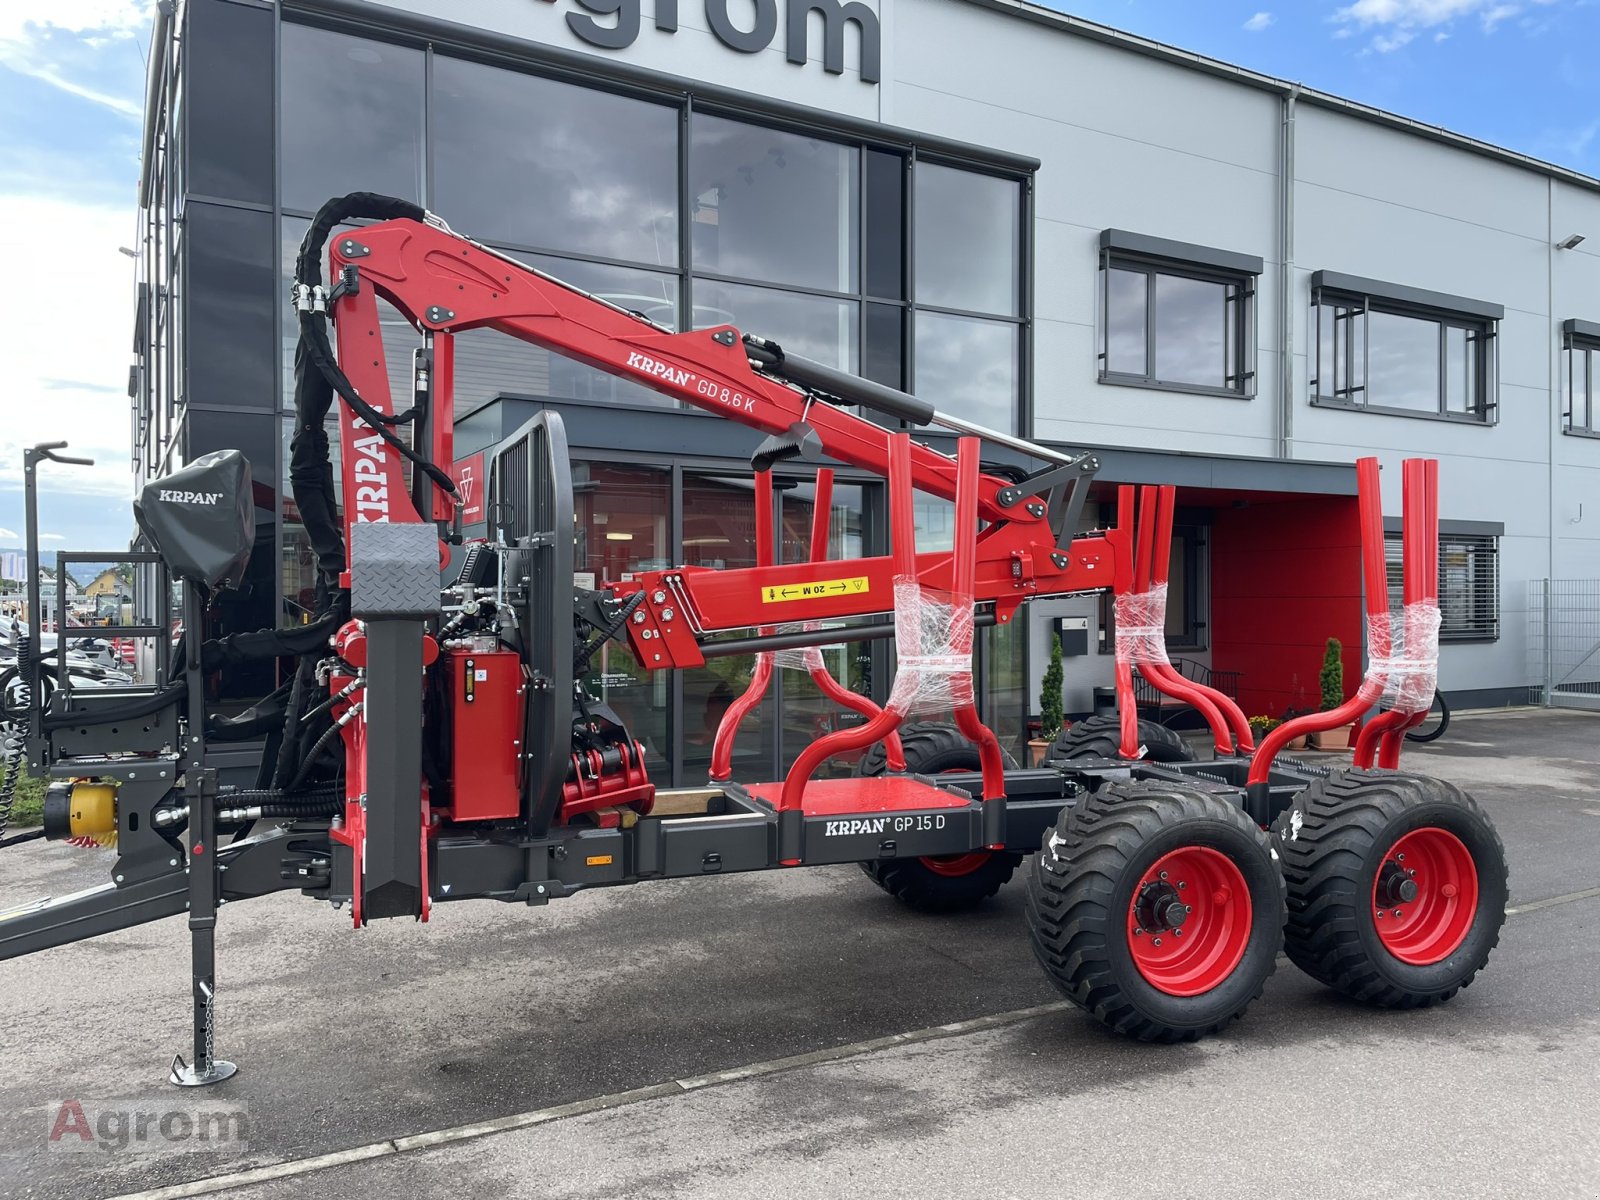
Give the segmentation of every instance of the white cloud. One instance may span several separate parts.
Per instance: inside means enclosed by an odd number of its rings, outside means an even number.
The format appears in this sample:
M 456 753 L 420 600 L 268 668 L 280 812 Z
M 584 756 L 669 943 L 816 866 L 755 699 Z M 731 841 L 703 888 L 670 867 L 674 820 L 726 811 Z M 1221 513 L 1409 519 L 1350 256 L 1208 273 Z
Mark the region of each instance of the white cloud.
M 1380 53 L 1389 53 L 1406 45 L 1416 36 L 1411 29 L 1397 28 L 1392 34 L 1376 34 L 1371 43 L 1371 48 Z
M 142 114 L 137 99 L 114 94 L 74 77 L 76 70 L 93 71 L 94 63 L 85 59 L 85 50 L 92 56 L 102 55 L 115 42 L 129 42 L 141 35 L 155 6 L 148 0 L 53 0 L 47 10 L 12 0 L 0 13 L 0 65 L 135 120 Z M 63 70 L 63 62 L 71 64 L 75 71 Z M 131 46 L 124 53 L 137 53 Z
M 123 38 L 135 36 L 156 6 L 151 0 L 51 0 L 46 12 L 45 7 L 15 3 L 0 12 L 0 42 L 26 41 L 50 30 L 57 30 L 76 35 L 93 35 L 100 38 Z
M 0 541 L 9 542 L 21 541 L 21 535 L 15 531 L 4 527 L 0 527 Z
M 1243 24 L 1242 28 L 1251 32 L 1263 31 L 1274 23 L 1275 18 L 1271 12 L 1263 11 L 1254 14 Z
M 1436 30 L 1433 42 L 1448 40 L 1451 25 L 1458 20 L 1476 15 L 1483 33 L 1492 34 L 1504 22 L 1533 6 L 1546 6 L 1562 2 L 1558 0 L 1355 0 L 1334 13 L 1332 20 L 1338 25 L 1335 36 L 1348 36 L 1357 31 L 1374 31 L 1368 49 L 1387 54 L 1408 44 L 1423 30 Z
M 132 491 L 130 460 L 130 402 L 126 396 L 135 304 L 133 263 L 116 250 L 136 238 L 136 219 L 131 191 L 125 207 L 87 204 L 41 196 L 0 195 L 0 250 L 14 278 L 70 280 L 72 293 L 72 318 L 64 319 L 60 306 L 43 303 L 18 306 L 9 317 L 6 420 L 0 424 L 0 491 L 21 490 L 23 447 L 44 441 L 69 440 L 71 455 L 95 458 L 96 468 L 52 468 L 41 486 L 49 494 L 128 498 Z
M 55 533 L 42 533 L 38 535 L 40 541 L 63 541 L 67 540 L 66 535 Z

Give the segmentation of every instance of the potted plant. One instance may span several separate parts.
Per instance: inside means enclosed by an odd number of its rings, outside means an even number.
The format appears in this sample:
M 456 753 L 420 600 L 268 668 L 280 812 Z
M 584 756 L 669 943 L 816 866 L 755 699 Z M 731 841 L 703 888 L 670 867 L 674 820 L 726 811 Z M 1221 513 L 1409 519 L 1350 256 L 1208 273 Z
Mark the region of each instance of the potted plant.
M 1344 703 L 1344 688 L 1342 658 L 1342 643 L 1336 638 L 1327 638 L 1324 662 L 1320 674 L 1321 696 L 1321 711 L 1327 712 L 1339 708 Z M 1350 729 L 1348 724 L 1330 730 L 1311 734 L 1311 745 L 1320 750 L 1343 750 L 1349 747 Z
M 1254 739 L 1258 746 L 1264 737 L 1282 723 L 1279 719 L 1266 715 L 1258 715 L 1247 718 Z
M 1029 754 L 1030 766 L 1039 766 L 1061 732 L 1064 717 L 1063 696 L 1064 676 L 1062 664 L 1062 648 L 1059 635 L 1052 635 L 1049 665 L 1043 677 L 1040 696 L 1040 725 L 1039 736 L 1029 741 Z

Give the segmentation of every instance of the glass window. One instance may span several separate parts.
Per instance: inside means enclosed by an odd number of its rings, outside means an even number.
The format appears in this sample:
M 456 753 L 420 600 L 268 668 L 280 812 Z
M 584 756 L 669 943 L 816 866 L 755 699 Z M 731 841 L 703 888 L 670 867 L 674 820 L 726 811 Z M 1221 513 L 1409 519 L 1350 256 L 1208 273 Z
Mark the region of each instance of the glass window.
M 1103 316 L 1100 381 L 1242 395 L 1253 394 L 1254 374 L 1240 365 L 1248 360 L 1254 321 L 1249 302 L 1253 294 L 1253 280 L 1247 276 L 1220 277 L 1208 271 L 1162 265 L 1107 253 L 1103 261 Z
M 1025 622 L 1015 618 L 1010 622 L 978 631 L 977 643 L 983 667 L 983 692 L 980 698 L 980 715 L 994 732 L 1003 747 L 1019 762 L 1027 762 L 1025 723 L 1029 707 Z
M 629 579 L 634 572 L 664 568 L 670 563 L 671 472 L 663 469 L 577 460 L 572 464 L 576 523 L 574 558 L 575 583 L 583 588 L 600 588 Z M 623 638 L 608 640 L 591 661 L 591 672 L 582 680 L 588 694 L 613 707 L 635 739 L 644 744 L 651 777 L 658 785 L 671 786 L 670 743 L 671 673 L 646 670 Z
M 1434 412 L 1440 410 L 1440 339 L 1443 331 L 1437 322 L 1375 310 L 1367 318 L 1368 403 L 1376 406 Z
M 916 394 L 942 411 L 1005 432 L 1015 431 L 1018 396 L 1019 327 L 1012 323 L 954 316 L 924 311 L 917 314 L 915 368 Z
M 504 393 L 627 404 L 674 405 L 673 398 L 524 341 L 488 328 L 456 335 L 455 413 L 460 417 Z M 679 285 L 677 275 L 528 253 L 512 253 L 512 258 L 669 327 L 676 329 Z M 400 409 L 409 406 L 412 386 L 412 355 L 422 338 L 390 303 L 378 300 L 391 393 Z M 282 224 L 279 295 L 287 297 L 298 249 L 310 221 L 286 216 Z M 297 322 L 285 321 L 282 354 L 284 407 L 292 408 L 294 356 L 298 334 Z
M 786 771 L 807 745 L 838 729 L 858 725 L 864 718 L 824 696 L 805 670 L 781 671 L 782 698 L 779 711 L 782 728 L 780 770 Z M 809 561 L 816 484 L 807 480 L 788 483 L 780 480 L 780 555 L 783 562 Z M 828 560 L 835 560 L 864 556 L 864 487 L 838 484 L 833 489 L 829 515 Z M 838 643 L 821 647 L 824 664 L 835 680 L 857 694 L 871 694 L 870 648 L 860 643 Z M 860 751 L 824 764 L 818 774 L 847 774 Z
M 1342 404 L 1392 412 L 1455 416 L 1487 423 L 1495 407 L 1493 356 L 1496 321 L 1398 307 L 1364 296 L 1350 296 L 1320 291 L 1313 297 L 1317 355 L 1311 385 L 1314 402 Z
M 904 299 L 904 201 L 906 162 L 901 155 L 868 149 L 865 153 L 865 236 L 863 240 L 864 268 L 864 290 L 869 295 L 889 299 Z
M 755 567 L 755 488 L 751 478 L 684 475 L 682 505 L 683 532 L 682 557 L 684 565 L 722 569 Z M 682 778 L 689 784 L 706 778 L 718 725 L 731 703 L 744 693 L 752 678 L 757 659 L 754 654 L 709 659 L 705 667 L 682 671 L 683 718 Z M 770 777 L 775 767 L 775 687 L 769 687 L 762 703 L 743 720 L 734 742 L 732 763 L 735 778 L 761 779 Z M 754 634 L 753 628 L 738 633 Z
M 1492 536 L 1441 533 L 1439 540 L 1439 569 L 1438 590 L 1441 619 L 1440 637 L 1444 640 L 1471 641 L 1490 641 L 1499 639 L 1499 615 L 1498 537 Z M 1391 609 L 1398 610 L 1403 601 L 1403 541 L 1400 532 L 1388 532 L 1384 541 L 1389 602 Z
M 273 13 L 234 5 L 201 4 L 187 7 L 181 75 L 188 91 L 185 153 L 170 155 L 175 164 L 188 169 L 187 190 L 202 195 L 267 204 L 272 202 L 272 57 Z
M 1147 374 L 1146 336 L 1148 304 L 1149 276 L 1142 272 L 1111 268 L 1107 280 L 1107 348 L 1106 368 L 1109 372 L 1143 377 Z
M 186 235 L 187 279 L 185 338 L 188 354 L 187 401 L 207 406 L 272 408 L 276 397 L 272 346 L 275 306 L 288 292 L 278 290 L 273 251 L 272 216 L 268 213 L 193 202 L 188 206 Z
M 905 385 L 904 374 L 905 309 L 897 305 L 870 302 L 865 305 L 865 343 L 862 349 L 860 374 L 865 378 L 897 389 L 903 389 Z
M 1568 335 L 1564 355 L 1565 431 L 1571 433 L 1600 434 L 1600 396 L 1595 395 L 1600 386 L 1600 342 L 1590 341 L 1576 335 Z
M 439 56 L 435 59 L 431 111 L 433 208 L 457 228 L 477 238 L 662 266 L 677 265 L 678 110 L 670 107 L 489 66 Z
M 696 115 L 691 124 L 689 182 L 695 271 L 772 283 L 852 293 L 859 289 L 860 151 L 855 147 L 722 118 Z
M 917 303 L 1008 316 L 1019 314 L 1020 288 L 1020 191 L 1017 182 L 920 161 L 915 168 L 915 283 Z
M 422 195 L 422 146 L 424 122 L 424 56 L 422 51 L 285 22 L 282 28 L 281 191 L 283 207 L 313 212 L 328 200 L 359 189 L 420 202 Z
M 697 279 L 694 284 L 695 327 L 700 328 L 728 324 L 779 343 L 784 349 L 830 366 L 854 372 L 858 369 L 859 353 L 858 306 L 855 302 L 753 286 Z
M 412 352 L 421 345 L 421 337 L 393 306 L 380 298 L 378 302 L 380 326 L 392 399 L 400 410 L 409 407 L 412 393 Z M 286 216 L 281 223 L 278 296 L 286 305 L 293 281 L 296 259 L 310 220 Z M 281 350 L 282 404 L 287 411 L 293 408 L 294 362 L 299 333 L 298 321 L 286 312 Z M 330 236 L 330 240 L 340 232 L 356 227 L 343 224 Z M 324 260 L 323 271 L 326 276 L 327 264 Z
M 676 398 L 621 378 L 558 353 L 486 327 L 457 335 L 455 411 L 460 416 L 504 394 L 599 402 L 672 407 Z M 513 254 L 518 260 L 619 305 L 641 313 L 670 328 L 677 328 L 678 281 L 675 275 L 539 255 Z

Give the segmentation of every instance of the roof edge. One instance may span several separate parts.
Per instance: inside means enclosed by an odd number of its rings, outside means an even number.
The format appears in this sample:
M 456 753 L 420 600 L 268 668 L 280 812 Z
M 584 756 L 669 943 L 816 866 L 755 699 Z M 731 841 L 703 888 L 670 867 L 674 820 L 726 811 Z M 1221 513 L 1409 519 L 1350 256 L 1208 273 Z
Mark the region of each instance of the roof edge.
M 967 3 L 1050 27 L 1075 36 L 1108 44 L 1125 50 L 1281 96 L 1295 95 L 1298 100 L 1525 169 L 1592 191 L 1600 192 L 1600 178 L 1457 132 L 1281 78 L 1276 77 L 1031 3 L 1027 0 L 961 0 Z

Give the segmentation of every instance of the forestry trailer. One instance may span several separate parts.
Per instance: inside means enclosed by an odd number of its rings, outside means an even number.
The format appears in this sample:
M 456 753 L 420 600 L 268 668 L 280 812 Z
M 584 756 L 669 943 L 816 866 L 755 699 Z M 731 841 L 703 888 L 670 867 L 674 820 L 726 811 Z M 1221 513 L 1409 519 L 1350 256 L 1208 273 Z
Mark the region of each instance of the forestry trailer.
M 39 838 L 115 843 L 117 858 L 105 886 L 0 912 L 0 960 L 186 912 L 192 936 L 193 1054 L 173 1062 L 172 1083 L 212 1084 L 236 1069 L 214 1054 L 214 929 L 220 904 L 291 889 L 346 910 L 356 929 L 378 918 L 429 920 L 437 904 L 479 898 L 539 906 L 593 887 L 852 862 L 901 902 L 947 912 L 986 900 L 1022 866 L 1031 944 L 1044 971 L 1065 995 L 1113 1029 L 1142 1040 L 1182 1041 L 1222 1029 L 1260 995 L 1280 950 L 1320 981 L 1375 1006 L 1408 1007 L 1444 1001 L 1473 979 L 1498 939 L 1507 893 L 1503 846 L 1480 808 L 1454 785 L 1396 769 L 1404 730 L 1429 710 L 1438 644 L 1436 463 L 1406 462 L 1404 609 L 1388 612 L 1377 462 L 1358 463 L 1369 671 L 1348 704 L 1282 724 L 1258 745 L 1232 699 L 1180 676 L 1164 652 L 1165 596 L 1174 507 L 1172 487 L 1120 488 L 1113 527 L 1075 532 L 1097 464 L 941 413 L 913 396 L 815 363 L 729 325 L 677 333 L 461 236 L 411 203 L 359 192 L 324 205 L 301 246 L 292 301 L 299 326 L 291 487 L 317 563 L 316 615 L 303 626 L 207 640 L 207 608 L 242 576 L 255 536 L 250 466 L 236 450 L 209 454 L 144 487 L 135 509 L 150 549 L 132 556 L 160 580 L 144 624 L 101 633 L 149 639 L 154 660 L 140 687 L 80 687 L 32 622 L 0 684 L 9 737 L 0 836 L 22 765 L 49 784 Z M 670 568 L 574 586 L 574 491 L 562 421 L 547 410 L 487 454 L 486 536 L 465 539 L 452 463 L 455 335 L 485 328 L 544 347 L 753 429 L 756 566 L 744 569 Z M 1071 725 L 1040 767 L 1016 768 L 977 713 L 971 672 L 974 629 L 1012 621 L 1026 600 L 1113 592 L 1119 715 Z M 754 654 L 754 673 L 717 728 L 705 786 L 657 789 L 622 718 L 583 686 L 591 660 L 607 640 L 623 639 L 646 671 L 702 667 L 710 658 Z M 733 743 L 779 668 L 801 670 L 855 719 L 809 744 L 781 781 L 732 779 Z M 887 556 L 828 560 L 834 465 L 883 478 L 890 517 Z M 816 475 L 809 557 L 778 561 L 771 468 L 798 462 Z M 897 671 L 882 706 L 831 677 L 819 646 L 892 639 Z M 1217 756 L 1197 762 L 1183 741 L 1137 716 L 1133 673 L 1205 717 Z M 288 663 L 281 690 L 245 714 L 218 715 L 207 681 L 240 662 Z M 1350 725 L 1372 710 L 1345 770 L 1277 758 L 1296 733 Z M 381 299 L 421 335 L 404 412 L 392 396 L 379 319 Z M 221 787 L 206 750 L 243 739 L 266 745 L 253 788 Z M 916 491 L 954 504 L 953 548 L 919 552 L 912 503 Z M 37 473 L 62 443 L 27 452 L 30 612 L 38 612 Z M 956 434 L 953 455 L 912 439 L 920 425 Z M 336 403 L 342 497 L 336 492 L 326 421 Z M 986 442 L 1034 464 L 1022 470 L 985 464 Z M 814 777 L 839 756 L 856 758 L 853 776 Z

